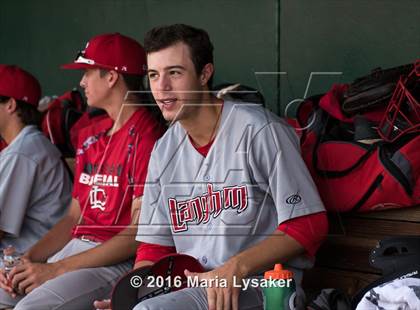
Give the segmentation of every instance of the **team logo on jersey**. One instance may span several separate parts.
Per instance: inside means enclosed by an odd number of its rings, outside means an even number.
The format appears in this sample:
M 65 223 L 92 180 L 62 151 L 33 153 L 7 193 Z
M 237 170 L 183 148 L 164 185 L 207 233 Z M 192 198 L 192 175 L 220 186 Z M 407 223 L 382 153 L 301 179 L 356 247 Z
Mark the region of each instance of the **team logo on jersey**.
M 213 191 L 213 184 L 207 184 L 207 192 L 200 196 L 184 201 L 178 201 L 172 198 L 168 199 L 172 224 L 172 228 L 174 233 L 180 232 L 188 230 L 188 224 L 195 221 L 197 225 L 207 223 L 211 217 L 216 218 L 220 215 L 223 210 L 230 209 L 236 209 L 238 214 L 244 211 L 248 207 L 247 190 L 246 186 L 240 186 L 226 187 L 219 191 Z
M 301 197 L 297 194 L 295 194 L 290 196 L 286 199 L 286 203 L 288 204 L 292 204 L 293 205 L 297 204 L 301 202 Z
M 118 181 L 118 176 L 109 175 L 103 174 L 98 174 L 92 175 L 92 176 L 88 174 L 83 172 L 82 174 L 81 172 L 79 179 L 79 183 L 90 186 L 92 185 L 96 185 L 113 187 L 117 187 L 119 186 Z
M 107 196 L 105 190 L 95 185 L 91 188 L 89 195 L 89 199 L 90 203 L 92 209 L 100 209 L 101 211 L 105 211 L 105 205 L 107 200 Z

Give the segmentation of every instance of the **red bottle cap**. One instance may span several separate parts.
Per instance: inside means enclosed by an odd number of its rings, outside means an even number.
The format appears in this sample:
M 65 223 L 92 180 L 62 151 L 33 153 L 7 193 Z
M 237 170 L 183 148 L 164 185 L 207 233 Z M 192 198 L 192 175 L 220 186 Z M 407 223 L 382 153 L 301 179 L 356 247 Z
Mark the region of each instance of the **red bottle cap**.
M 293 277 L 293 272 L 292 272 L 288 270 L 284 270 L 281 264 L 275 264 L 274 270 L 270 270 L 265 272 L 264 277 L 266 279 L 274 279 L 272 280 L 279 279 L 292 279 Z

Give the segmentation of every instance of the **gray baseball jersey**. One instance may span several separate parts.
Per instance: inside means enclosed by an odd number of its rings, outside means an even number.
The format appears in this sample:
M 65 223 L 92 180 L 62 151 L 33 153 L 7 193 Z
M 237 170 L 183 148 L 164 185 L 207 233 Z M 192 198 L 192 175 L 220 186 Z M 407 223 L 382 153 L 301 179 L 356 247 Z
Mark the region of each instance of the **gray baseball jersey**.
M 34 126 L 26 126 L 12 142 L 9 146 L 0 153 L 0 229 L 6 233 L 0 241 L 0 249 L 12 244 L 19 252 L 24 252 L 35 243 L 64 215 L 70 203 L 72 186 L 70 177 L 61 160 L 61 155 L 57 148 Z
M 319 212 L 325 210 L 315 186 L 300 155 L 298 139 L 294 131 L 280 118 L 258 105 L 225 101 L 218 133 L 206 157 L 199 154 L 190 141 L 183 127 L 178 123 L 172 126 L 156 144 L 150 160 L 147 180 L 143 199 L 137 238 L 138 241 L 176 247 L 177 252 L 187 254 L 197 258 L 205 268 L 212 269 L 223 264 L 232 256 L 258 243 L 274 232 L 280 223 L 292 218 Z M 302 268 L 311 266 L 309 261 L 300 257 L 289 263 L 295 267 Z

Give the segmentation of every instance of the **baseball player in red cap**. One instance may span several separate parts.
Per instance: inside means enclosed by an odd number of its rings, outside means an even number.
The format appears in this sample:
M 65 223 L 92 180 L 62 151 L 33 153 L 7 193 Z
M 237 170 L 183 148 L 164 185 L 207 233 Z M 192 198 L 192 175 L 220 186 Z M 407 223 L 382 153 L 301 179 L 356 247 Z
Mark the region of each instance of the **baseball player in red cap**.
M 186 275 L 195 278 L 207 287 L 192 287 L 143 301 L 136 306 L 134 310 L 169 309 L 262 309 L 263 301 L 260 287 L 244 287 L 243 281 L 271 268 L 276 263 L 284 263 L 287 269 L 294 271 L 296 283 L 300 285 L 302 277 L 302 269 L 312 266 L 314 254 L 327 232 L 327 221 L 323 205 L 308 171 L 300 155 L 299 144 L 296 134 L 283 120 L 258 105 L 217 99 L 209 90 L 214 70 L 213 61 L 213 47 L 206 32 L 190 26 L 178 24 L 151 29 L 146 35 L 144 44 L 147 55 L 149 81 L 153 95 L 166 120 L 172 122 L 172 126 L 156 144 L 150 160 L 137 237 L 141 243 L 137 257 L 136 267 L 151 264 L 165 252 L 175 249 L 179 253 L 195 257 L 208 272 L 197 274 L 186 271 Z
M 41 88 L 36 78 L 29 73 L 16 66 L 0 64 L 0 135 L 4 138 L 8 145 L 0 154 L 0 250 L 12 245 L 18 253 L 23 253 L 39 240 L 46 232 L 64 216 L 66 207 L 71 198 L 71 179 L 61 159 L 61 155 L 57 148 L 38 130 L 40 115 L 37 108 L 41 93 Z
M 164 133 L 164 127 L 150 109 L 141 104 L 135 91 L 139 91 L 142 79 L 146 73 L 146 59 L 144 50 L 138 42 L 118 33 L 95 36 L 89 41 L 85 49 L 78 54 L 74 62 L 62 67 L 68 69 L 85 69 L 84 74 L 80 82 L 90 106 L 104 109 L 110 117 L 83 130 L 79 136 L 79 145 L 76 152 L 75 180 L 70 209 L 66 217 L 50 230 L 41 241 L 36 244 L 24 255 L 25 261 L 10 272 L 11 286 L 8 291 L 17 299 L 15 309 L 90 309 L 94 299 L 108 297 L 114 283 L 124 274 L 132 268 L 131 258 L 135 255 L 137 243 L 134 239 L 135 227 L 130 225 L 140 207 L 150 154 L 155 142 Z M 12 287 L 19 295 L 13 294 Z

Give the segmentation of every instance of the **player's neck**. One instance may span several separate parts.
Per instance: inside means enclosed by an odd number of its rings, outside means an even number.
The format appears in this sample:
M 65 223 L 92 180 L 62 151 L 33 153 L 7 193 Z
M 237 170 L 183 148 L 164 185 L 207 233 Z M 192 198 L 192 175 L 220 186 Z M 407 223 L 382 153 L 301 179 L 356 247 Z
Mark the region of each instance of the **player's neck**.
M 119 106 L 113 107 L 107 109 L 107 112 L 110 117 L 114 122 L 114 124 L 112 128 L 108 133 L 108 135 L 111 135 L 123 127 L 126 122 L 128 121 L 138 108 L 139 107 L 132 104 L 126 104 L 129 102 L 124 102 L 126 103 Z
M 138 104 L 137 100 L 131 100 L 127 95 L 128 90 L 124 83 L 120 82 L 120 84 L 116 85 L 108 95 L 108 103 L 103 107 L 106 111 L 109 116 L 114 122 L 114 124 L 107 134 L 111 135 L 123 127 L 124 125 L 130 118 L 138 108 Z
M 0 134 L 4 140 L 8 145 L 10 145 L 12 141 L 16 138 L 23 129 L 25 126 L 22 122 L 15 120 L 17 121 L 12 121 L 8 122 L 7 126 L 5 126 Z
M 206 145 L 215 138 L 218 131 L 221 119 L 221 115 L 223 106 L 223 101 L 215 98 L 211 100 L 212 105 L 204 105 L 197 109 L 196 113 L 194 113 L 192 117 L 181 121 L 181 124 L 188 134 L 192 140 L 195 145 L 199 147 Z

